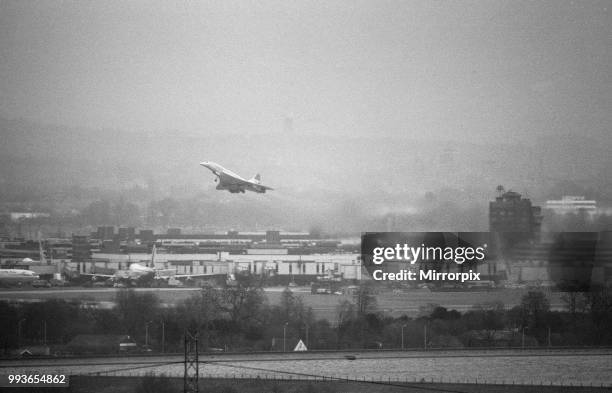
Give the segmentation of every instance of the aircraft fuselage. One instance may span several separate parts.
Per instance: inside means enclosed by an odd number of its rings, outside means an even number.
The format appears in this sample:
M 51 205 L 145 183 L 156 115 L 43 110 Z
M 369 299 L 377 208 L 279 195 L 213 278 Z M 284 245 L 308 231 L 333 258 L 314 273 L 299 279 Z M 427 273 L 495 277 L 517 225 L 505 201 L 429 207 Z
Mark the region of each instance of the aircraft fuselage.
M 218 164 L 210 161 L 200 162 L 200 165 L 205 167 L 218 177 L 214 180 L 218 183 L 215 189 L 220 190 L 226 190 L 232 193 L 244 193 L 248 191 L 259 193 L 263 193 L 272 188 L 259 184 L 259 175 L 257 175 L 252 179 L 248 180 Z
M 39 279 L 39 275 L 34 272 L 29 270 L 19 269 L 0 269 L 0 283 L 9 285 L 14 284 L 19 285 L 25 283 L 29 283 L 35 280 Z

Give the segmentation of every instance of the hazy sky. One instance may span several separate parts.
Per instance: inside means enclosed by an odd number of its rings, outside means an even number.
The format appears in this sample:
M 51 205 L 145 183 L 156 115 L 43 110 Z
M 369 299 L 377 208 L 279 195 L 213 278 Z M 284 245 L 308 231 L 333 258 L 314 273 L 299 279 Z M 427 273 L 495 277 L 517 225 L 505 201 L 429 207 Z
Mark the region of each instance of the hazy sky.
M 117 1 L 0 1 L 0 116 L 79 126 L 157 131 L 171 129 L 192 134 L 230 132 L 258 133 L 283 131 L 283 118 L 292 116 L 295 132 L 371 135 L 425 134 L 444 138 L 522 136 L 556 133 L 573 133 L 604 137 L 611 132 L 612 1 L 528 1 L 287 1 L 133 2 Z

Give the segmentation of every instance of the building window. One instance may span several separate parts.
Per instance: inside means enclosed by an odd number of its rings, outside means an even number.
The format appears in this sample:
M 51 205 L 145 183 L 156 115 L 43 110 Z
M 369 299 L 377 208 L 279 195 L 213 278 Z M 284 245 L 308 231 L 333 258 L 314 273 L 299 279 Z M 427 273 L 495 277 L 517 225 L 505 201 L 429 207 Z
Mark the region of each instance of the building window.
M 291 274 L 293 272 L 292 263 L 289 263 L 289 273 Z
M 207 266 L 204 266 L 204 267 L 203 271 L 205 275 L 207 272 Z

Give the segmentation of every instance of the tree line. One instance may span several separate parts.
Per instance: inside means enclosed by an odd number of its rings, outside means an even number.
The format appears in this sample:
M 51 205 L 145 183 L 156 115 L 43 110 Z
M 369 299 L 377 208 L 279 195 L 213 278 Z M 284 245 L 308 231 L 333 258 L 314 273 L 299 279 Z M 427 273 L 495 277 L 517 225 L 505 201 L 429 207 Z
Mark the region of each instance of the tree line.
M 142 347 L 146 342 L 154 352 L 182 352 L 185 329 L 198 333 L 200 349 L 204 351 L 291 351 L 300 339 L 311 349 L 327 350 L 342 349 L 371 349 L 554 346 L 595 346 L 612 345 L 612 298 L 610 290 L 604 288 L 586 293 L 569 293 L 565 295 L 567 310 L 553 311 L 544 292 L 530 291 L 524 295 L 520 304 L 509 309 L 499 302 L 479 304 L 463 313 L 433 304 L 422 308 L 418 317 L 391 317 L 378 310 L 373 287 L 366 283 L 361 285 L 351 300 L 346 300 L 336 305 L 336 321 L 318 319 L 312 309 L 305 305 L 303 298 L 285 289 L 278 304 L 270 305 L 263 292 L 260 278 L 250 275 L 239 275 L 235 285 L 222 288 L 206 287 L 172 307 L 164 307 L 155 295 L 126 289 L 117 292 L 115 306 L 111 309 L 94 308 L 84 303 L 53 299 L 38 303 L 12 304 L 0 301 L 0 314 L 4 323 L 0 324 L 1 344 L 5 354 L 21 346 L 45 344 L 60 349 L 78 334 L 128 335 Z

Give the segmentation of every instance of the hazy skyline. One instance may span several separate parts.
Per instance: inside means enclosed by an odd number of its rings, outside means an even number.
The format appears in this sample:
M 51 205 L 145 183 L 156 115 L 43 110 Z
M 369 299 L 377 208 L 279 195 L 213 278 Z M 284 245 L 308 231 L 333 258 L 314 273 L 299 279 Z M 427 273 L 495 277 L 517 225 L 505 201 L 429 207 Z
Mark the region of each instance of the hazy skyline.
M 69 126 L 147 131 L 162 137 L 164 130 L 178 130 L 190 135 L 229 133 L 257 134 L 282 131 L 285 117 L 292 117 L 294 132 L 304 133 L 396 136 L 410 134 L 447 139 L 484 138 L 512 140 L 552 134 L 580 134 L 600 139 L 610 133 L 610 78 L 612 23 L 608 2 L 444 2 L 440 1 L 246 2 L 120 2 L 0 1 L 0 116 Z

